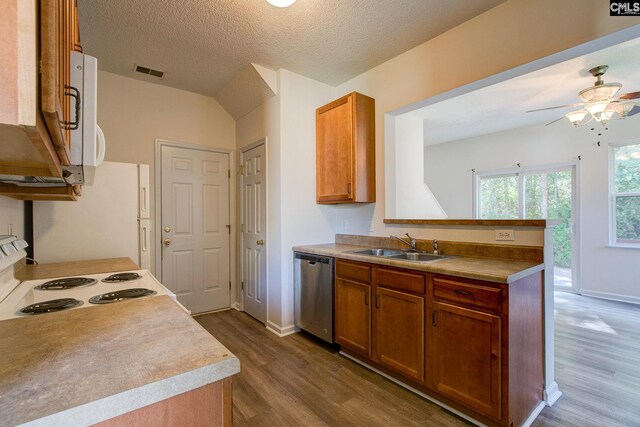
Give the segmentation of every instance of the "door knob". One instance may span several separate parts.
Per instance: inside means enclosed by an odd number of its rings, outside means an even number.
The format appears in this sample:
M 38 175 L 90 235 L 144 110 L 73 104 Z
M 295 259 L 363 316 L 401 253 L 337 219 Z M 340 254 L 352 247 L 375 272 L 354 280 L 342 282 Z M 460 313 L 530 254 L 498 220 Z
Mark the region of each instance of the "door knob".
M 264 240 L 260 239 L 262 240 L 257 240 L 256 243 L 258 245 L 262 245 L 260 246 L 264 245 Z
M 170 239 L 166 238 L 168 239 L 163 239 L 163 242 L 165 246 L 169 246 L 171 243 L 171 239 Z

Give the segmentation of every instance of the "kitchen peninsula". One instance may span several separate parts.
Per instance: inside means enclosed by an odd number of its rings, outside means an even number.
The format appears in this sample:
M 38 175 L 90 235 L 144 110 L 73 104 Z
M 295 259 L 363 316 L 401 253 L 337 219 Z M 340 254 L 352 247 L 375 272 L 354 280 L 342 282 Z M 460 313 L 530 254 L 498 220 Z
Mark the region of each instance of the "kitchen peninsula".
M 542 247 L 485 244 L 468 242 L 437 242 L 440 253 L 447 256 L 431 262 L 415 262 L 387 256 L 366 255 L 369 248 L 384 248 L 390 253 L 404 249 L 396 239 L 376 237 L 338 235 L 334 244 L 295 246 L 293 251 L 335 257 L 334 335 L 343 355 L 369 367 L 425 397 L 477 423 L 500 426 L 528 426 L 543 408 L 544 319 L 544 268 Z M 418 240 L 414 243 L 423 254 L 433 253 L 436 241 Z
M 0 425 L 14 425 L 26 423 L 30 425 L 121 425 L 157 419 L 177 425 L 231 425 L 231 377 L 239 371 L 239 360 L 196 322 L 168 296 L 154 296 L 117 303 L 0 321 L 0 356 L 4 362 L 0 365 Z M 109 269 L 107 261 L 95 262 L 94 270 L 87 270 L 89 262 L 37 266 L 19 271 L 22 277 L 40 277 L 48 271 L 62 271 L 66 274 Z M 114 259 L 112 266 L 136 265 L 125 259 Z

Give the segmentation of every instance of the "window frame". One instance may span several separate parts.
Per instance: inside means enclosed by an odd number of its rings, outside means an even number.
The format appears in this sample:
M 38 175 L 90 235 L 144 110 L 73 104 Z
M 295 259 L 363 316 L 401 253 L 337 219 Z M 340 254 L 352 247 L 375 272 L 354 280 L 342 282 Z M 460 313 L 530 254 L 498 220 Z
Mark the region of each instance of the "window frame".
M 616 179 L 615 150 L 618 148 L 633 145 L 640 145 L 640 139 L 633 139 L 621 142 L 609 144 L 609 219 L 609 246 L 640 249 L 640 239 L 636 240 L 630 239 L 618 239 L 617 234 L 617 200 L 621 197 L 640 197 L 640 192 L 616 192 Z

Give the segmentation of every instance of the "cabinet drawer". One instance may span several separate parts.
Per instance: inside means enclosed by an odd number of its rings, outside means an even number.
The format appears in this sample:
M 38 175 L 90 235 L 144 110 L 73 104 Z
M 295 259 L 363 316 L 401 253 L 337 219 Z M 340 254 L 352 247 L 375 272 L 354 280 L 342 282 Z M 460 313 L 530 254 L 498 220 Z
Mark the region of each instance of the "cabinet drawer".
M 353 263 L 340 260 L 336 260 L 336 276 L 338 277 L 351 279 L 363 282 L 370 283 L 371 279 L 371 267 L 366 265 Z
M 452 280 L 437 278 L 433 278 L 433 299 L 464 304 L 470 306 L 487 309 L 495 311 L 500 311 L 501 307 L 501 290 Z
M 377 268 L 376 282 L 378 286 L 391 288 L 404 291 L 423 294 L 425 293 L 425 279 L 424 274 L 394 270 L 383 268 Z

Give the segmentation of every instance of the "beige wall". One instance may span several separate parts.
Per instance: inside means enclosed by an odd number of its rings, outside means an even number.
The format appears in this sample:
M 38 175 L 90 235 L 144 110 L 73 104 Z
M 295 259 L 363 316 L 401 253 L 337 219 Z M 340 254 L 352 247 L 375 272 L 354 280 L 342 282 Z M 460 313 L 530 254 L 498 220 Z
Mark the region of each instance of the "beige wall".
M 381 223 L 385 216 L 385 185 L 392 184 L 395 177 L 385 175 L 385 156 L 390 152 L 385 145 L 385 113 L 534 61 L 640 23 L 640 18 L 626 18 L 610 17 L 605 3 L 598 0 L 567 0 L 560 2 L 549 0 L 510 0 L 459 26 L 339 86 L 338 95 L 358 91 L 376 99 L 376 178 L 377 200 L 373 218 L 360 216 L 356 208 L 344 210 L 344 215 L 353 229 L 346 232 L 367 232 L 367 222 L 373 220 L 373 234 L 385 235 L 394 230 Z M 414 231 L 417 237 L 431 238 L 430 229 L 418 228 Z
M 0 196 L 0 235 L 3 235 L 11 233 L 21 238 L 24 238 L 24 206 L 23 202 L 9 197 Z
M 383 222 L 385 211 L 385 113 L 528 63 L 639 23 L 640 18 L 609 18 L 606 4 L 598 0 L 567 0 L 560 2 L 549 0 L 510 0 L 491 10 L 335 88 L 292 76 L 285 70 L 280 70 L 280 84 L 290 76 L 295 85 L 294 99 L 311 99 L 315 102 L 293 102 L 282 90 L 280 103 L 282 135 L 277 143 L 280 153 L 315 153 L 315 109 L 321 105 L 324 94 L 333 99 L 356 90 L 376 99 L 376 177 L 377 203 L 363 205 L 323 206 L 315 204 L 314 190 L 315 156 L 309 155 L 270 157 L 268 168 L 277 167 L 282 178 L 277 190 L 283 195 L 276 200 L 270 197 L 269 203 L 279 203 L 283 217 L 290 217 L 286 212 L 304 212 L 303 216 L 293 216 L 291 230 L 296 230 L 295 239 L 284 230 L 280 230 L 272 237 L 281 239 L 281 253 L 286 254 L 290 244 L 311 244 L 332 241 L 334 233 L 386 235 L 410 232 L 417 237 L 428 239 L 494 241 L 494 231 L 486 228 L 466 229 L 427 227 L 384 226 Z M 240 135 L 265 136 L 255 131 L 269 121 L 269 109 L 261 108 L 238 121 L 238 148 L 250 142 L 251 138 L 240 138 Z M 279 261 L 270 259 L 269 267 L 283 270 L 280 282 L 269 279 L 269 287 L 281 287 L 282 306 L 289 304 L 291 267 L 283 255 Z M 521 229 L 516 244 L 542 244 L 542 230 Z M 290 118 L 286 110 L 288 105 L 295 106 L 296 125 L 284 129 Z M 290 307 L 278 307 L 282 312 L 282 327 L 290 325 Z
M 98 122 L 105 134 L 107 145 L 105 160 L 114 162 L 141 163 L 150 165 L 151 203 L 151 218 L 155 220 L 155 175 L 154 171 L 155 139 L 160 139 L 232 150 L 236 148 L 235 121 L 218 103 L 214 98 L 133 79 L 101 71 L 98 75 Z M 232 219 L 235 218 L 235 199 L 233 194 L 232 199 Z M 154 265 L 155 251 L 152 255 L 152 265 Z

